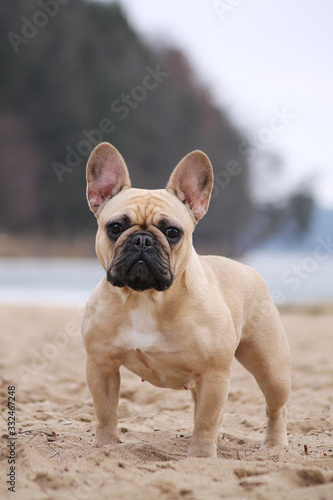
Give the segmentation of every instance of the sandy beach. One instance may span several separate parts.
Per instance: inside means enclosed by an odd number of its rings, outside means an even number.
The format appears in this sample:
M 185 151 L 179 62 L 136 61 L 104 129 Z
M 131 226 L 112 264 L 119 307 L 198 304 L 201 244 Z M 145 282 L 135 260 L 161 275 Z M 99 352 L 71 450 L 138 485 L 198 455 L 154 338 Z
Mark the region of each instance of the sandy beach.
M 135 499 L 139 500 L 162 499 L 260 499 L 331 500 L 333 494 L 333 307 L 285 310 L 282 315 L 292 353 L 293 365 L 292 393 L 288 406 L 289 447 L 261 451 L 265 427 L 265 411 L 263 397 L 254 380 L 238 363 L 234 362 L 230 391 L 219 436 L 217 459 L 186 458 L 192 427 L 192 400 L 189 391 L 175 391 L 155 388 L 124 369 L 122 375 L 119 426 L 122 444 L 99 449 L 91 446 L 95 425 L 94 407 L 85 379 L 85 353 L 80 332 L 82 311 L 64 308 L 0 306 L 1 330 L 1 375 L 0 380 L 1 400 L 0 497 L 22 500 L 67 499 Z M 15 386 L 15 410 L 17 439 L 12 447 L 15 464 L 15 494 L 8 490 L 10 441 L 8 437 L 8 386 Z

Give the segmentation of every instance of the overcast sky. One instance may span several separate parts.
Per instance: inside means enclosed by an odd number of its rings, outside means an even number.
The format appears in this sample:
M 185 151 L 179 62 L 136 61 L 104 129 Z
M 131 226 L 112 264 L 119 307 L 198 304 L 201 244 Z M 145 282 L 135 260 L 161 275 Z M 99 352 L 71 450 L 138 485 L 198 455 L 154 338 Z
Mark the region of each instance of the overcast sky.
M 260 148 L 277 154 L 282 157 L 285 174 L 279 185 L 282 190 L 288 189 L 306 179 L 312 178 L 319 204 L 333 207 L 333 60 L 333 1 L 326 0 L 120 0 L 131 22 L 141 34 L 152 43 L 161 42 L 178 46 L 185 52 L 200 80 L 210 89 L 216 103 L 228 111 L 250 140 L 255 136 Z M 279 127 L 276 120 L 272 122 L 272 116 L 282 111 L 289 116 L 284 127 Z M 274 123 L 279 130 L 270 134 L 261 130 Z

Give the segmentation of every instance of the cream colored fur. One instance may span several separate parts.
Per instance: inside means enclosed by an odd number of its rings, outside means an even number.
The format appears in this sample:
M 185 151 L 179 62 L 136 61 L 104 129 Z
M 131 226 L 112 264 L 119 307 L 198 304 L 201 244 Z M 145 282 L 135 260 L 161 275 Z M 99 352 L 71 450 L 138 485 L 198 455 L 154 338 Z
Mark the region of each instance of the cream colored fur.
M 114 214 L 126 212 L 137 227 L 153 228 L 161 214 L 167 214 L 170 219 L 180 221 L 184 230 L 184 235 L 179 245 L 170 250 L 170 261 L 175 277 L 173 284 L 163 293 L 155 290 L 135 291 L 128 287 L 120 288 L 110 285 L 105 276 L 92 294 L 87 305 L 83 323 L 83 334 L 87 355 L 87 381 L 94 400 L 97 416 L 97 426 L 94 444 L 98 446 L 119 442 L 117 431 L 117 415 L 120 381 L 119 367 L 123 365 L 143 379 L 157 386 L 180 390 L 191 389 L 195 406 L 193 436 L 187 456 L 215 457 L 217 436 L 224 405 L 228 395 L 231 364 L 234 356 L 254 375 L 266 399 L 267 428 L 264 446 L 287 445 L 286 404 L 290 390 L 290 353 L 280 317 L 262 277 L 253 269 L 230 259 L 214 256 L 198 256 L 192 245 L 192 234 L 196 222 L 208 207 L 207 193 L 198 193 L 200 203 L 195 207 L 190 193 L 188 203 L 177 194 L 173 184 L 175 177 L 179 189 L 186 194 L 189 184 L 182 187 L 181 168 L 177 167 L 166 189 L 150 191 L 129 188 L 127 171 L 123 174 L 127 185 L 116 194 L 100 201 L 89 172 L 93 160 L 98 163 L 99 148 L 104 148 L 101 169 L 109 144 L 96 147 L 88 164 L 88 186 L 94 201 L 93 211 L 97 212 L 99 227 L 96 240 L 96 250 L 100 261 L 106 270 L 111 266 L 114 255 L 113 244 L 109 241 L 105 229 L 107 223 Z M 186 158 L 188 163 L 195 162 L 202 169 L 201 162 L 206 163 L 203 153 L 196 152 Z M 192 195 L 196 188 L 191 185 Z

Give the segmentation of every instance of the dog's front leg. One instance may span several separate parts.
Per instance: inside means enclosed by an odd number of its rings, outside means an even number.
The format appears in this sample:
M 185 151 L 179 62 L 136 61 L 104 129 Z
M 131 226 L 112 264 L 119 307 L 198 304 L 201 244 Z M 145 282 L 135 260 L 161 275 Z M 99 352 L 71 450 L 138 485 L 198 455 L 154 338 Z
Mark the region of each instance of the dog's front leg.
M 92 444 L 96 446 L 102 446 L 108 444 L 121 443 L 116 431 L 118 422 L 118 410 L 120 383 L 119 365 L 109 362 L 104 364 L 95 360 L 93 357 L 88 355 L 87 364 L 87 382 L 93 398 L 95 406 L 97 418 L 97 422 L 96 435 Z
M 216 457 L 216 446 L 218 430 L 221 420 L 223 408 L 228 395 L 230 374 L 229 371 L 225 372 L 209 371 L 201 376 L 196 385 L 196 396 L 195 401 L 196 405 L 194 420 L 194 428 L 190 446 L 187 457 Z

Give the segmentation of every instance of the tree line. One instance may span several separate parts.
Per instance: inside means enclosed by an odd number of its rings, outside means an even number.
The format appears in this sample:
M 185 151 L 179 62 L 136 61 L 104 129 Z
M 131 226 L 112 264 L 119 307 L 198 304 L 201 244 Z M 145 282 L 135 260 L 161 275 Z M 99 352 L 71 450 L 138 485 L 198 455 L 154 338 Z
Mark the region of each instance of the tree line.
M 249 182 L 250 169 L 248 159 L 239 148 L 245 138 L 225 111 L 216 107 L 208 91 L 194 75 L 185 56 L 176 48 L 154 47 L 143 41 L 130 24 L 118 3 L 101 3 L 82 0 L 19 0 L 0 4 L 1 62 L 0 95 L 0 231 L 16 234 L 41 234 L 68 238 L 72 235 L 94 233 L 95 219 L 89 215 L 85 197 L 85 165 L 92 148 L 101 141 L 109 141 L 122 153 L 129 168 L 134 187 L 160 188 L 165 185 L 174 166 L 190 151 L 200 149 L 207 153 L 214 167 L 216 178 L 210 210 L 196 231 L 196 239 L 203 248 L 219 247 L 221 253 L 231 255 L 241 252 L 249 243 L 248 231 L 258 210 L 251 197 Z

